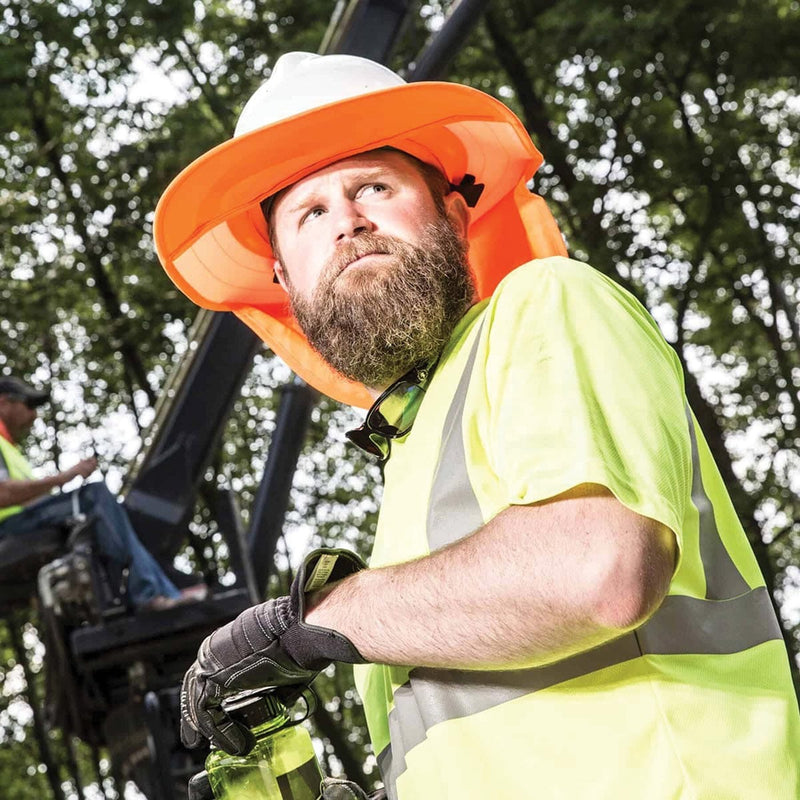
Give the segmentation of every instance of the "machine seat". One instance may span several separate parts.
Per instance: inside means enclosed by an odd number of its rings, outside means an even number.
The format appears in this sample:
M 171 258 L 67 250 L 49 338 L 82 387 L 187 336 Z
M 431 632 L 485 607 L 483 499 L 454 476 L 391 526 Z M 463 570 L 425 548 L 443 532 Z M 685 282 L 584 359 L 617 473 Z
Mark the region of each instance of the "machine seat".
M 0 608 L 27 602 L 36 593 L 36 580 L 39 569 L 43 566 L 64 553 L 68 533 L 64 527 L 53 526 L 44 528 L 23 536 L 7 536 L 0 538 Z

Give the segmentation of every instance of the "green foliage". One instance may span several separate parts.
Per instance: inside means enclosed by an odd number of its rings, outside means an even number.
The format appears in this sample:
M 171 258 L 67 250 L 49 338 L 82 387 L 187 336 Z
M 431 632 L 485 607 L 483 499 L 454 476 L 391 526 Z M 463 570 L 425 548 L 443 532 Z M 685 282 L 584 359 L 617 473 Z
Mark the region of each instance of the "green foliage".
M 798 430 L 800 256 L 798 237 L 798 80 L 800 9 L 796 0 L 674 0 L 670 5 L 630 0 L 491 0 L 484 19 L 452 62 L 450 77 L 498 96 L 518 112 L 547 160 L 534 182 L 557 215 L 573 254 L 609 274 L 646 302 L 687 366 L 687 388 L 769 581 L 783 601 L 786 618 L 797 636 L 800 529 Z M 231 134 L 237 112 L 283 51 L 318 49 L 335 0 L 116 0 L 0 0 L 0 101 L 5 123 L 0 134 L 0 369 L 55 382 L 57 404 L 35 432 L 34 457 L 45 469 L 64 452 L 94 444 L 119 484 L 168 375 L 187 349 L 187 331 L 196 311 L 164 276 L 152 248 L 153 210 L 165 186 L 185 164 Z M 342 431 L 354 422 L 354 413 L 329 402 L 318 403 L 300 463 L 272 591 L 284 591 L 300 553 L 319 544 L 343 544 L 369 552 L 381 483 L 376 467 L 343 444 Z M 265 352 L 244 387 L 209 481 L 234 487 L 246 519 L 274 427 L 278 391 L 289 372 Z M 29 722 L 14 722 L 6 712 L 23 690 L 9 678 L 13 658 L 0 638 L 3 736 L 0 775 L 14 798 L 47 796 Z M 366 761 L 364 722 L 344 669 L 327 675 L 319 686 L 329 718 L 347 733 L 335 748 L 351 747 L 355 762 Z M 228 560 L 209 512 L 200 507 L 184 559 L 226 581 Z M 393 58 L 396 69 L 412 60 L 453 3 L 419 2 Z
M 25 685 L 22 667 L 17 661 L 7 630 L 4 624 L 0 629 L 0 662 L 3 666 L 0 670 L 0 775 L 7 790 L 7 796 L 27 800 L 35 800 L 47 796 L 48 788 L 43 774 L 36 742 L 29 730 L 30 710 L 20 696 L 20 687 Z

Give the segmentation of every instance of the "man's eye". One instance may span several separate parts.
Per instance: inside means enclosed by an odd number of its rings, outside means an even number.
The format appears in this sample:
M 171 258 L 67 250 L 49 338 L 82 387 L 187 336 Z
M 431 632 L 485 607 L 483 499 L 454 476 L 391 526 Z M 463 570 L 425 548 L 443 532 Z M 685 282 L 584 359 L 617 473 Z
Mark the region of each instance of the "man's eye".
M 323 213 L 324 213 L 324 209 L 320 207 L 311 208 L 307 213 L 303 215 L 300 221 L 301 225 L 310 220 L 315 219 Z
M 361 187 L 357 196 L 360 198 L 366 196 L 383 193 L 389 190 L 385 184 L 379 183 L 371 183 Z

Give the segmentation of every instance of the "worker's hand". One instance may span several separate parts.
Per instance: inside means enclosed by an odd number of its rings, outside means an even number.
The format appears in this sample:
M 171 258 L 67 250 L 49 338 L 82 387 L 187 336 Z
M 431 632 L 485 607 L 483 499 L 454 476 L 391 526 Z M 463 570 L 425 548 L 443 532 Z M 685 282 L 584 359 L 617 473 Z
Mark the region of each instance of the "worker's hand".
M 377 790 L 368 796 L 360 787 L 353 783 L 342 779 L 324 778 L 321 786 L 322 792 L 319 800 L 386 800 L 386 793 L 384 789 Z
M 66 470 L 62 471 L 61 475 L 64 479 L 62 485 L 79 476 L 85 478 L 92 474 L 97 467 L 97 460 L 94 456 L 80 460 L 78 463 Z
M 314 551 L 306 559 L 293 582 L 289 596 L 269 600 L 246 610 L 230 623 L 218 629 L 202 642 L 196 660 L 184 677 L 181 694 L 181 738 L 187 747 L 200 746 L 203 736 L 230 754 L 245 754 L 252 746 L 252 736 L 248 730 L 231 719 L 222 707 L 223 697 L 237 692 L 265 687 L 308 685 L 320 671 L 333 661 L 363 664 L 364 660 L 348 639 L 336 631 L 304 623 L 305 592 L 315 591 L 328 583 L 342 579 L 364 568 L 365 564 L 357 555 L 345 550 L 326 549 Z

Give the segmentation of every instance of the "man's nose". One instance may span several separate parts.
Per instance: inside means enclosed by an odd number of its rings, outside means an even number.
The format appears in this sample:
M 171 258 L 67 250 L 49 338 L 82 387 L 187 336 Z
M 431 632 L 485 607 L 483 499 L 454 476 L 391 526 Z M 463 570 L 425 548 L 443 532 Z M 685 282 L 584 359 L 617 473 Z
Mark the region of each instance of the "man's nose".
M 336 239 L 337 243 L 341 243 L 367 232 L 373 232 L 374 226 L 358 203 L 351 201 L 344 201 L 336 212 Z

